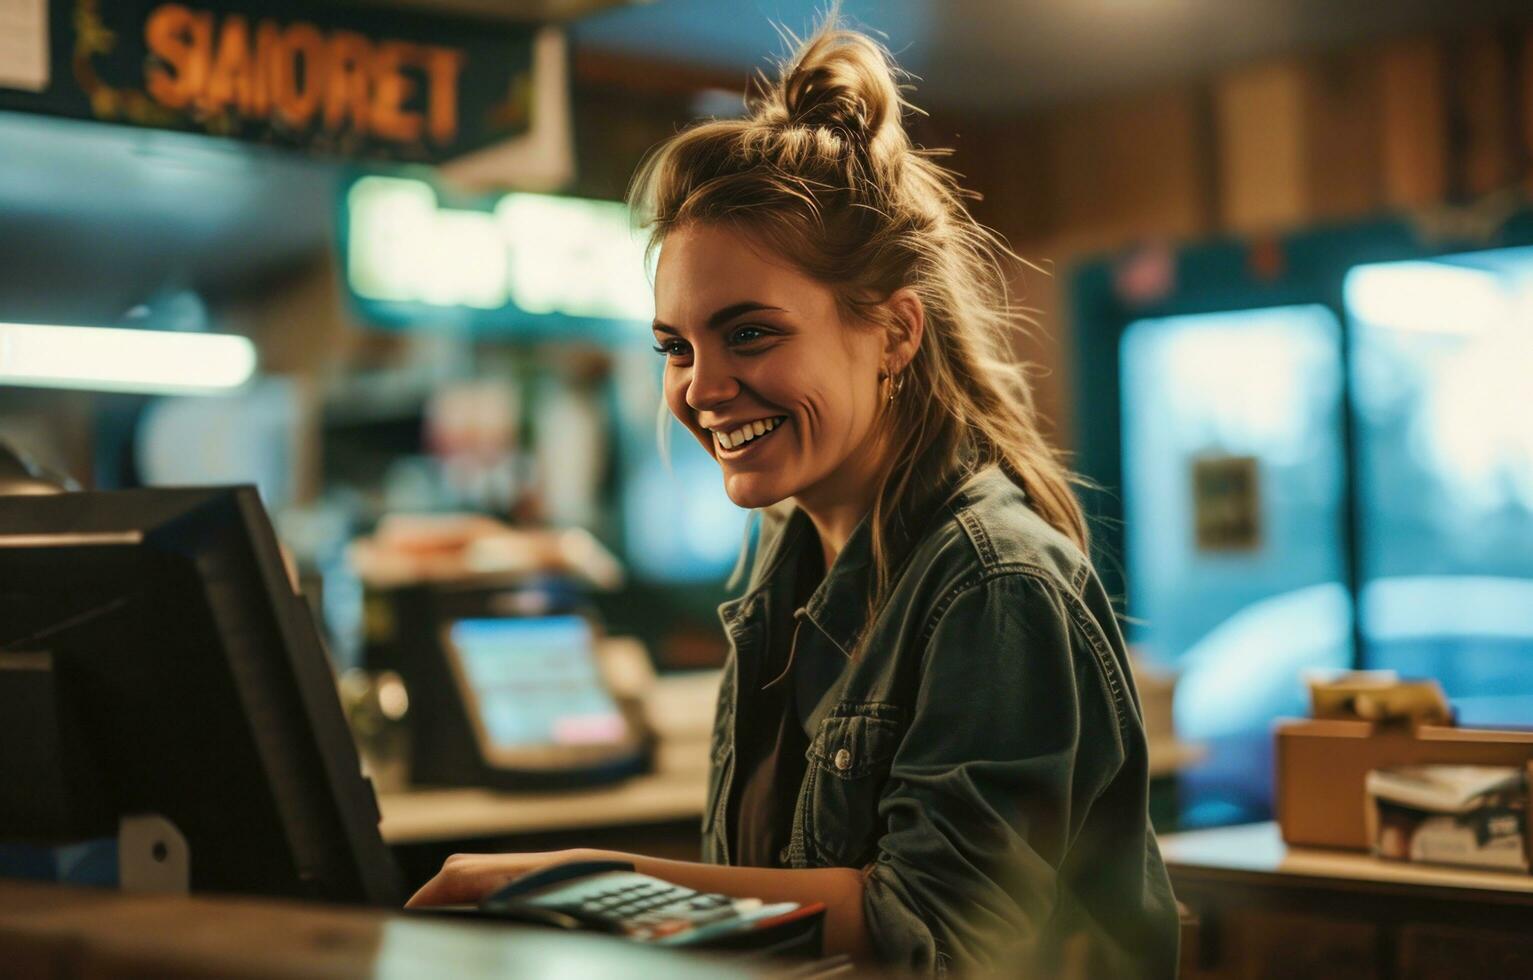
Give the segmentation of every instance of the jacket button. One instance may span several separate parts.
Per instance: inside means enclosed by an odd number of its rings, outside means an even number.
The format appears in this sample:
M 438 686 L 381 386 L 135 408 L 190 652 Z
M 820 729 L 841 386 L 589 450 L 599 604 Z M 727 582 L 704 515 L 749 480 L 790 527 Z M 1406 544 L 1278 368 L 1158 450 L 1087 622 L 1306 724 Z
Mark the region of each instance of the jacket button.
M 833 761 L 837 770 L 844 771 L 850 769 L 852 762 L 852 756 L 849 750 L 845 748 L 840 748 L 835 754 Z

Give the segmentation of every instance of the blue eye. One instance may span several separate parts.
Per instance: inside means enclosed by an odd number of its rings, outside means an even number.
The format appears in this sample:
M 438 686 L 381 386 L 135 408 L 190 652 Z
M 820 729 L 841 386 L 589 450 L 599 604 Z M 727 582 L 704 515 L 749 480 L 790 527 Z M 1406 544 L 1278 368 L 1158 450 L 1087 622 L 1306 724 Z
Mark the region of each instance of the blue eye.
M 738 343 L 750 343 L 767 335 L 765 330 L 755 325 L 744 325 L 731 332 L 730 337 L 731 342 Z

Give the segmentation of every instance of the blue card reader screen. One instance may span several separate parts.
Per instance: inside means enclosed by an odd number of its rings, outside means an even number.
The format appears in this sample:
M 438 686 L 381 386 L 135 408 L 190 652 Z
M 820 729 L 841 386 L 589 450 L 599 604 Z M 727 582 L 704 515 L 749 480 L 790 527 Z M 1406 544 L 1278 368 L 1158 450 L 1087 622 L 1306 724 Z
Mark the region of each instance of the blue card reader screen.
M 498 748 L 611 744 L 625 739 L 628 725 L 604 684 L 595 659 L 593 634 L 590 624 L 578 615 L 530 618 L 469 619 L 452 623 L 449 634 L 478 703 L 479 715 L 489 742 Z

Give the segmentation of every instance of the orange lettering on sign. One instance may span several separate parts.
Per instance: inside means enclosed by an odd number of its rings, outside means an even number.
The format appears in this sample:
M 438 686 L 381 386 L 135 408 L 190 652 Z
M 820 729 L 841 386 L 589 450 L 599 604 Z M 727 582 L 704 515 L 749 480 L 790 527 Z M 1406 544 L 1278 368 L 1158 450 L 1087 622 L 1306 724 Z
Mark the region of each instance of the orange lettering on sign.
M 465 59 L 462 53 L 454 49 L 430 46 L 427 50 L 426 66 L 429 82 L 428 115 L 430 133 L 434 141 L 443 144 L 451 143 L 456 137 L 458 127 L 457 110 L 457 81 Z
M 156 7 L 145 21 L 145 41 L 152 58 L 146 73 L 146 90 L 158 103 L 177 110 L 192 107 L 206 114 L 220 114 L 232 108 L 246 119 L 271 119 L 290 129 L 302 129 L 317 120 L 328 131 L 346 130 L 403 143 L 418 142 L 425 133 L 437 144 L 450 145 L 459 137 L 458 86 L 467 56 L 459 49 L 389 40 L 375 42 L 355 31 L 340 30 L 327 34 L 309 22 L 286 24 L 262 18 L 252 30 L 248 17 L 238 14 L 216 16 L 173 3 Z M 412 106 L 425 82 L 424 110 Z
M 295 23 L 287 28 L 277 49 L 277 57 L 271 68 L 273 85 L 272 94 L 275 108 L 286 123 L 297 129 L 305 126 L 318 108 L 324 94 L 323 81 L 326 67 L 325 62 L 326 47 L 323 36 L 317 27 L 306 23 Z
M 267 117 L 273 108 L 276 70 L 283 55 L 281 28 L 275 21 L 263 20 L 257 26 L 253 59 L 253 81 L 247 115 L 258 119 Z
M 415 81 L 403 72 L 403 66 L 421 60 L 421 50 L 415 45 L 397 41 L 385 41 L 378 45 L 372 65 L 374 94 L 370 115 L 372 131 L 383 138 L 401 142 L 416 142 L 420 137 L 424 123 L 420 114 L 406 110 L 403 105 L 413 96 L 416 86 Z
M 183 108 L 198 94 L 191 66 L 195 56 L 192 28 L 194 16 L 185 6 L 170 4 L 156 9 L 145 22 L 145 40 L 149 52 L 166 65 L 151 64 L 146 73 L 146 88 L 154 99 L 171 108 Z
M 364 134 L 368 131 L 369 97 L 369 80 L 367 67 L 372 55 L 372 44 L 367 38 L 354 32 L 340 31 L 331 36 L 328 46 L 328 55 L 324 123 L 327 129 L 339 129 L 349 115 L 356 131 Z
M 192 15 L 191 28 L 193 55 L 188 64 L 187 83 L 196 93 L 205 89 L 210 74 L 214 20 L 211 13 L 199 12 Z
M 233 103 L 242 115 L 251 115 L 257 71 L 251 61 L 247 21 L 240 15 L 230 15 L 222 25 L 207 87 L 200 102 L 206 112 L 217 114 Z

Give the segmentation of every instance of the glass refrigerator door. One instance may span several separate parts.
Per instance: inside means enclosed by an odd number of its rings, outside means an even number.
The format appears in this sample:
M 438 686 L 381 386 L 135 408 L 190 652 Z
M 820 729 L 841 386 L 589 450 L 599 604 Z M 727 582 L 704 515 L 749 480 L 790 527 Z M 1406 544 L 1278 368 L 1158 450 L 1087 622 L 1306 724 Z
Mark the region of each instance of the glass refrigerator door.
M 1180 672 L 1175 709 L 1177 736 L 1208 748 L 1207 762 L 1186 774 L 1181 787 L 1184 823 L 1193 824 L 1264 818 L 1271 806 L 1270 727 L 1274 717 L 1304 713 L 1306 702 L 1300 676 L 1305 669 L 1350 667 L 1353 647 L 1344 537 L 1343 369 L 1340 325 L 1329 309 L 1319 304 L 1138 320 L 1127 327 L 1120 342 L 1125 551 L 1130 640 L 1149 661 Z
M 1520 248 L 1355 267 L 1344 282 L 1352 359 L 1360 527 L 1360 618 L 1365 666 L 1396 669 L 1403 675 L 1437 677 L 1459 710 L 1461 723 L 1533 725 L 1533 248 Z

